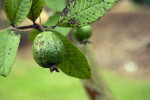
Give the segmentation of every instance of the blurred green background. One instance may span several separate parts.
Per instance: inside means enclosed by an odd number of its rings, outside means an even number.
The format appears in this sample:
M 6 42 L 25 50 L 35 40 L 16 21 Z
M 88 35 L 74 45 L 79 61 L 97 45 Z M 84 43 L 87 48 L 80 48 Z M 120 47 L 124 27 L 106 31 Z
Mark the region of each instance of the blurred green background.
M 17 59 L 10 74 L 7 78 L 1 77 L 0 78 L 0 100 L 89 100 L 85 92 L 80 83 L 79 79 L 69 77 L 61 72 L 62 73 L 55 73 L 55 72 L 51 74 L 48 69 L 44 69 L 33 63 L 26 60 L 26 61 L 21 58 L 21 60 L 18 56 Z M 114 72 L 107 70 L 102 70 L 103 74 L 106 81 L 117 99 L 118 100 L 149 100 L 150 98 L 150 94 L 149 96 L 150 90 L 150 80 L 136 79 L 129 78 L 121 76 Z

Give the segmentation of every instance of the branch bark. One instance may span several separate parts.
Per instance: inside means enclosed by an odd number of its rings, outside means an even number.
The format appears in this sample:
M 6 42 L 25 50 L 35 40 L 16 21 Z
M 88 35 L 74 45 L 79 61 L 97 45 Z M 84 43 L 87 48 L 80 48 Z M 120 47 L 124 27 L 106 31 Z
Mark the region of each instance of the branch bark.
M 97 62 L 96 61 L 94 54 L 92 45 L 90 44 L 86 44 L 88 45 L 78 45 L 78 46 L 81 50 L 86 56 L 88 60 L 89 66 L 90 64 L 92 76 L 91 79 L 85 80 L 81 80 L 82 83 L 87 93 L 91 99 L 92 100 L 115 100 L 115 99 L 112 93 L 109 88 L 105 82 L 101 73 L 101 70 Z

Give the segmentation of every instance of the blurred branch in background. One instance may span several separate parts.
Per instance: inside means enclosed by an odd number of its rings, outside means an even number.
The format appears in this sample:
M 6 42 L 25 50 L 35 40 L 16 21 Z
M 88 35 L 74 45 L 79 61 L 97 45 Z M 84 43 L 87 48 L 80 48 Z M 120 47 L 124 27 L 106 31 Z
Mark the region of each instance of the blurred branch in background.
M 112 93 L 109 88 L 105 82 L 105 80 L 103 78 L 100 67 L 99 66 L 96 59 L 95 58 L 94 54 L 93 47 L 91 44 L 88 44 L 84 45 L 78 45 L 78 46 L 83 52 L 86 56 L 88 60 L 89 64 L 91 68 L 92 75 L 91 79 L 87 80 L 81 80 L 81 82 L 82 82 L 85 89 L 89 96 L 90 96 L 91 100 L 115 100 L 115 99 Z

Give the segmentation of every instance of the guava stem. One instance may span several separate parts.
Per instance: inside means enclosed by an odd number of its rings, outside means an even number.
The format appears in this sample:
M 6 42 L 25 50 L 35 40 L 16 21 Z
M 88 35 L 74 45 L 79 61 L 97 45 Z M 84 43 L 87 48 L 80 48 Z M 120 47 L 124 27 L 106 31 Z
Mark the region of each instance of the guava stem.
M 86 45 L 87 44 L 91 44 L 92 42 L 87 40 L 79 43 L 82 44 Z
M 34 25 L 23 26 L 15 28 L 18 29 L 23 29 L 21 30 L 33 28 L 38 30 L 41 29 L 43 31 L 45 31 L 44 27 L 42 25 L 35 23 L 32 24 Z
M 36 26 L 32 25 L 28 25 L 28 26 L 17 27 L 16 29 L 25 29 L 34 28 Z
M 37 28 L 41 28 L 41 29 L 44 33 L 45 31 L 44 27 L 40 24 L 35 23 L 35 28 L 37 25 Z

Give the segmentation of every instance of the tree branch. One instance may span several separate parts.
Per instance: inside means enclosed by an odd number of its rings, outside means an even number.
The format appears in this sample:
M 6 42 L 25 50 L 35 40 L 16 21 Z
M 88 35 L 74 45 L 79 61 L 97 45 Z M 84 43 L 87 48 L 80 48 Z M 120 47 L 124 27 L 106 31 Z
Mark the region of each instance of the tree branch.
M 27 25 L 29 26 L 24 26 L 18 27 L 15 29 L 24 29 L 35 28 L 35 26 L 33 25 Z

